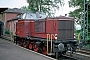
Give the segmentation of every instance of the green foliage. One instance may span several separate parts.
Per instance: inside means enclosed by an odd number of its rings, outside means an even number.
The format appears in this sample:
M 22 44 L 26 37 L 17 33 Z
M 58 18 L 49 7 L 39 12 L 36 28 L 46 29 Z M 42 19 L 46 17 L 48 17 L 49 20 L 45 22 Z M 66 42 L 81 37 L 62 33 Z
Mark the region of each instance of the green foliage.
M 81 17 L 82 17 L 84 13 L 83 14 L 84 6 L 84 0 L 70 0 L 69 3 L 69 7 L 73 7 L 78 9 L 74 9 L 76 10 L 70 12 L 69 15 L 70 16 L 75 18 L 75 22 L 78 24 L 82 23 L 81 22 Z M 90 10 L 88 13 L 89 17 L 90 15 Z M 90 3 L 90 0 L 87 2 Z M 90 20 L 89 22 L 90 25 Z M 90 19 L 90 17 L 88 18 Z M 90 6 L 89 5 L 89 7 L 90 7 Z
M 8 29 L 4 29 L 5 34 L 10 34 L 10 31 Z
M 73 32 L 79 34 L 80 32 L 80 30 L 76 30 Z
M 13 32 L 10 31 L 10 35 L 13 35 Z
M 69 7 L 71 7 L 78 8 L 73 11 L 69 13 L 69 16 L 71 16 L 75 18 L 75 23 L 80 24 L 81 22 L 81 17 L 82 19 L 83 21 L 83 17 L 82 16 L 84 15 L 83 10 L 84 12 L 84 0 L 70 0 L 69 3 Z M 85 45 L 85 47 L 90 48 L 90 44 L 88 44 L 88 41 L 90 41 L 90 33 L 88 34 L 89 36 L 87 41 L 86 39 L 87 45 Z M 89 21 L 88 19 L 88 23 L 90 26 L 90 17 L 88 17 Z M 90 16 L 90 11 L 88 9 L 88 16 Z M 90 27 L 89 25 L 88 32 L 90 32 Z M 87 2 L 90 3 L 90 0 Z M 81 31 L 80 33 L 82 33 Z M 87 1 L 88 0 L 86 0 L 86 1 Z M 89 7 L 90 9 L 90 6 Z
M 64 0 L 27 0 L 27 3 L 29 3 L 29 6 L 25 7 L 27 6 L 23 6 L 22 9 L 29 11 L 36 12 L 38 11 L 46 13 L 46 14 L 52 16 L 50 15 L 54 14 L 55 10 L 61 8 L 59 7 L 64 5 Z M 53 13 L 53 11 L 54 11 L 54 12 Z
M 83 48 L 90 49 L 90 44 L 86 44 L 88 45 L 83 46 Z
M 26 11 L 30 11 L 32 10 L 27 7 L 27 6 L 24 6 L 20 8 Z
M 78 35 L 80 34 L 80 30 L 74 30 L 75 38 L 76 39 L 78 40 Z
M 81 23 L 81 19 L 80 21 L 82 14 L 82 10 L 79 8 L 75 10 L 74 11 L 69 13 L 69 16 L 74 17 L 75 21 L 75 23 L 80 24 Z
M 70 0 L 69 3 L 69 7 L 82 7 L 83 5 L 83 1 L 85 0 Z
M 14 33 L 9 30 L 5 28 L 4 29 L 4 34 L 9 34 L 14 35 L 12 34 Z

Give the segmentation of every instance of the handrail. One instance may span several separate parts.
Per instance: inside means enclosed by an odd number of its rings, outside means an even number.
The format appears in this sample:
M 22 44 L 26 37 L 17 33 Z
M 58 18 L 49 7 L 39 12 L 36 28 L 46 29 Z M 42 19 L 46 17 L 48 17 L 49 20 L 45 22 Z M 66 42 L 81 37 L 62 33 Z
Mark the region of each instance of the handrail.
M 55 38 L 53 39 L 57 39 L 56 35 L 55 37 L 54 34 L 50 34 Z
M 47 55 L 48 53 L 48 40 L 50 40 L 50 34 L 47 34 Z
M 50 41 L 51 45 L 50 50 L 50 54 L 52 54 L 52 40 L 54 36 L 55 40 L 58 38 L 53 35 L 55 34 L 47 34 L 47 55 L 48 53 L 48 41 Z
M 50 52 L 52 55 L 52 38 L 53 34 L 51 34 L 51 47 Z

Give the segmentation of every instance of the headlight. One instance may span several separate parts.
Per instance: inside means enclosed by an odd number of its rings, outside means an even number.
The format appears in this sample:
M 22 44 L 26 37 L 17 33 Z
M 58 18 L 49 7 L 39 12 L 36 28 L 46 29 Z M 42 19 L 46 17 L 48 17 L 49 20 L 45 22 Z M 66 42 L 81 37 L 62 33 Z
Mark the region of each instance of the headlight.
M 64 45 L 65 44 L 61 43 L 58 45 L 58 49 L 61 51 L 65 50 L 64 49 Z

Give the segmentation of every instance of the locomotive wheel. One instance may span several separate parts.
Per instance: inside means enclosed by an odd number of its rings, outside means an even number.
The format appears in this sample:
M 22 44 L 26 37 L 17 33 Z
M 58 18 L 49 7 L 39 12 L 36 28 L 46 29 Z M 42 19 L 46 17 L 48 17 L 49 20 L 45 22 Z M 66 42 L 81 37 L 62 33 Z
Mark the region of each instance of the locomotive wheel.
M 38 52 L 39 48 L 35 43 L 34 44 L 33 48 L 35 52 Z
M 32 43 L 29 43 L 29 49 L 32 50 L 33 48 L 33 47 Z
M 19 41 L 19 46 L 22 46 L 22 41 Z
M 42 52 L 45 56 L 47 53 L 47 49 L 44 45 L 42 48 Z
M 24 41 L 23 46 L 25 49 L 27 46 L 27 45 L 26 41 Z

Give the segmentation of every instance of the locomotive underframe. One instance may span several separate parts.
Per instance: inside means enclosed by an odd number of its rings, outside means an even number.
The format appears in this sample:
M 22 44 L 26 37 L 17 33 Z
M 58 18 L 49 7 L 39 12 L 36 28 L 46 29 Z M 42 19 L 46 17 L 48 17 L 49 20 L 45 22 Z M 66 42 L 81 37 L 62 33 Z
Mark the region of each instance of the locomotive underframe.
M 56 55 L 56 58 L 59 55 L 65 54 L 67 51 L 71 51 L 72 53 L 76 51 L 76 48 L 77 48 L 77 40 L 52 40 L 52 46 L 51 46 L 51 41 L 48 41 L 48 52 L 45 52 L 45 54 L 47 54 L 47 55 L 53 55 L 53 54 Z M 42 53 L 43 50 L 43 47 L 46 47 L 47 50 L 47 40 L 46 39 L 42 39 L 42 38 L 35 38 L 35 37 L 25 37 L 24 39 L 23 37 L 14 36 L 16 37 L 15 41 L 17 41 L 19 43 L 19 45 L 26 48 L 29 48 L 29 45 L 31 42 L 32 45 L 31 48 L 32 48 L 32 50 L 36 51 L 36 52 L 39 52 Z M 33 46 L 36 45 L 38 47 L 34 48 Z M 51 51 L 51 47 L 52 47 L 52 51 Z M 20 45 L 21 44 L 21 45 Z

